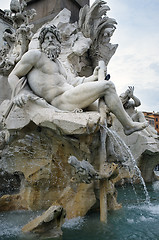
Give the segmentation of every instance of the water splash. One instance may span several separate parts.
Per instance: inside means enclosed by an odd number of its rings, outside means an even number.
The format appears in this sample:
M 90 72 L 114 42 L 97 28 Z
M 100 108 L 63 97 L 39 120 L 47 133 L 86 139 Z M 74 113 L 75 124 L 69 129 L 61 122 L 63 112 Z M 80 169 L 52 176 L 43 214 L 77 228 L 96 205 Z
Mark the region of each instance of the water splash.
M 157 181 L 153 183 L 153 188 L 155 191 L 159 191 L 159 181 Z
M 144 190 L 144 191 L 146 198 L 145 202 L 148 204 L 150 204 L 150 198 L 147 190 L 146 185 L 143 178 L 141 174 L 141 172 L 137 165 L 135 160 L 129 148 L 116 132 L 104 126 L 101 126 L 106 129 L 105 130 L 111 141 L 111 143 L 113 150 L 113 151 L 117 158 L 118 156 L 118 154 L 116 154 L 116 150 L 115 148 L 117 147 L 121 155 L 122 160 L 123 160 L 122 164 L 130 168 L 130 169 L 133 168 L 137 174 L 143 186 Z
M 83 226 L 85 222 L 85 218 L 83 217 L 76 217 L 78 218 L 68 219 L 70 220 L 67 219 L 63 225 L 62 227 L 64 228 L 75 229 L 79 229 Z

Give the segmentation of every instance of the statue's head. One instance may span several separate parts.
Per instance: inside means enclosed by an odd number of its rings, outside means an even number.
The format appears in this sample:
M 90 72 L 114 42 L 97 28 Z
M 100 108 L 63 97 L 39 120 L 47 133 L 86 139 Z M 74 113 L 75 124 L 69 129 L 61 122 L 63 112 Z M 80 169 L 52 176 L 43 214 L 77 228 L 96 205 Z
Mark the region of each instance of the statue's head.
M 39 36 L 39 38 L 38 38 L 41 46 L 43 42 L 44 42 L 46 34 L 49 32 L 53 34 L 54 34 L 54 35 L 60 44 L 61 42 L 61 38 L 60 33 L 56 27 L 55 25 L 50 25 L 52 26 L 44 26 L 41 30 Z
M 41 49 L 48 57 L 52 60 L 56 59 L 59 55 L 61 51 L 61 37 L 59 32 L 57 28 L 53 25 L 49 26 L 46 26 L 41 29 L 39 36 L 39 41 Z

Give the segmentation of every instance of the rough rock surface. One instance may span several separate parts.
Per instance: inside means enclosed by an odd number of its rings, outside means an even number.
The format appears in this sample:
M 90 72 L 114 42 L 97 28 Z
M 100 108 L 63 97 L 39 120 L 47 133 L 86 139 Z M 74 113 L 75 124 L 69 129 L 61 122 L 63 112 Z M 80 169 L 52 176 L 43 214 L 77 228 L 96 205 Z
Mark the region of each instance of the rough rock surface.
M 33 109 L 28 111 L 31 112 L 25 120 L 25 114 L 21 109 L 15 108 L 8 118 L 7 126 L 11 134 L 9 144 L 4 147 L 1 152 L 1 167 L 4 171 L 14 175 L 16 173 L 23 177 L 19 183 L 19 193 L 8 195 L 3 195 L 0 200 L 3 210 L 26 209 L 36 210 L 49 208 L 52 205 L 62 205 L 66 211 L 68 218 L 83 216 L 98 202 L 99 196 L 99 184 L 83 184 L 71 182 L 72 174 L 72 169 L 68 163 L 68 159 L 71 155 L 75 156 L 81 161 L 84 159 L 93 165 L 96 171 L 99 171 L 99 157 L 100 135 L 98 123 L 99 119 L 99 114 L 94 112 L 86 113 L 64 113 L 64 115 L 60 113 L 56 113 L 49 109 L 36 110 L 35 104 L 33 104 Z M 14 114 L 19 114 L 23 120 L 21 126 L 18 131 L 15 121 L 15 130 L 14 127 Z M 110 190 L 110 203 L 114 198 L 114 204 L 111 204 L 111 208 L 115 209 L 118 208 L 115 193 L 115 187 L 112 193 Z M 112 175 L 113 172 L 116 171 L 117 165 L 109 164 L 107 176 Z M 42 110 L 49 112 L 50 110 L 49 121 Z M 32 120 L 36 119 L 36 125 Z M 61 114 L 64 118 L 60 119 Z M 59 119 L 59 121 L 54 121 L 55 119 Z
M 65 210 L 60 206 L 51 206 L 51 207 L 40 216 L 39 216 L 27 224 L 22 228 L 22 231 L 26 233 L 30 232 L 38 234 L 45 234 L 45 237 L 50 235 L 53 238 L 58 237 L 62 235 L 61 227 L 64 222 L 65 216 L 66 218 Z

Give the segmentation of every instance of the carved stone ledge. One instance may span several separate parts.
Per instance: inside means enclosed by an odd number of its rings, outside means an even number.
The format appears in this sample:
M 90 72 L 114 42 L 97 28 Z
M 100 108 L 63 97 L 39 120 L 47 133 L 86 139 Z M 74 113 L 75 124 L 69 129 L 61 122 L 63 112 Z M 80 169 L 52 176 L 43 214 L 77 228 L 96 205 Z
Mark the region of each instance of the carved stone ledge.
M 6 120 L 6 126 L 8 130 L 13 130 L 20 129 L 27 125 L 31 121 L 35 123 L 36 125 L 50 128 L 57 131 L 58 132 L 65 135 L 82 134 L 89 134 L 95 132 L 99 129 L 99 125 L 98 125 L 100 117 L 99 113 L 97 112 L 91 112 L 75 113 L 71 112 L 65 113 L 58 113 L 53 110 L 54 109 L 46 108 L 42 107 L 30 101 L 29 102 L 23 109 L 16 107 L 13 108 L 8 117 Z M 6 109 L 9 103 L 9 101 L 4 101 L 2 105 L 0 107 L 0 113 L 3 114 L 3 113 Z

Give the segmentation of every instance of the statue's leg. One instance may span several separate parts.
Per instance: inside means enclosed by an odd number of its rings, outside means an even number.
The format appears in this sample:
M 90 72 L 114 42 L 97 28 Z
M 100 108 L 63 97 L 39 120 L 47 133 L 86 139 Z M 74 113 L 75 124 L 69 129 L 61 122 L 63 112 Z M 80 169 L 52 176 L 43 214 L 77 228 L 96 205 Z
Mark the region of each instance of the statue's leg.
M 136 113 L 138 118 L 138 121 L 141 122 L 145 122 L 146 121 L 145 117 L 143 113 L 139 111 L 139 112 Z
M 105 92 L 109 87 L 109 83 L 108 85 L 106 81 L 99 81 L 101 82 L 95 81 L 97 82 L 87 82 L 71 88 L 59 96 L 58 96 L 50 103 L 54 106 L 62 110 L 67 110 L 72 111 L 75 109 L 79 108 L 83 109 L 87 107 L 94 102 L 100 97 L 104 96 Z
M 155 137 L 159 137 L 155 135 L 157 135 L 157 130 L 156 132 L 155 128 L 150 125 L 145 129 L 149 132 L 147 133 L 151 134 L 153 137 L 157 138 Z M 142 122 L 140 121 L 144 122 L 146 120 L 144 114 L 142 112 L 138 112 L 139 121 Z
M 116 92 L 114 84 L 110 81 L 98 81 L 96 82 L 88 82 L 77 86 L 68 90 L 61 95 L 55 98 L 51 103 L 56 107 L 63 110 L 67 110 L 72 111 L 77 108 L 83 108 L 87 107 L 97 99 L 101 97 L 104 97 L 106 105 L 107 105 L 111 112 L 113 112 L 116 116 L 123 126 L 125 130 L 125 134 L 130 134 L 135 131 L 138 131 L 143 129 L 147 126 L 147 122 L 141 123 L 137 123 L 133 122 L 124 109 L 122 104 Z
M 116 93 L 115 87 L 113 83 L 110 84 L 112 84 L 110 88 L 107 91 L 105 95 L 105 100 L 106 104 L 111 111 L 118 119 L 121 123 L 123 125 L 125 134 L 128 135 L 136 131 L 138 131 L 142 130 L 149 125 L 148 124 L 146 121 L 145 121 L 141 123 L 137 122 L 133 122 L 133 121 L 129 115 L 127 113 L 123 107 L 123 105 L 121 101 Z
M 149 126 L 145 128 L 144 133 L 145 131 L 147 135 L 150 136 L 157 138 L 158 136 L 157 137 L 157 132 L 154 127 L 153 127 L 149 125 Z M 145 117 L 143 113 L 139 111 L 139 112 L 136 113 L 132 119 L 134 121 L 145 122 L 146 121 Z

